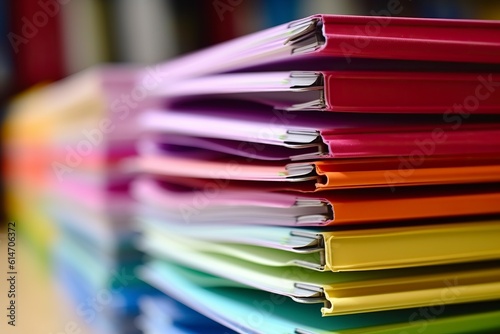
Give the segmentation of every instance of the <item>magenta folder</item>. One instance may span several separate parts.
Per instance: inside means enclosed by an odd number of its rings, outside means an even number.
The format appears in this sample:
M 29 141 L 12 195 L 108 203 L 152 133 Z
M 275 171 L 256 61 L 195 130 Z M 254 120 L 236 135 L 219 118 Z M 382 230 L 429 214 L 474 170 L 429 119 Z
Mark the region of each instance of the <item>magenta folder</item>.
M 389 118 L 385 115 L 341 113 L 324 113 L 315 111 L 303 112 L 279 112 L 246 105 L 239 108 L 226 106 L 225 110 L 217 107 L 193 109 L 150 109 L 140 117 L 139 124 L 143 132 L 140 146 L 144 153 L 164 153 L 174 145 L 179 146 L 179 154 L 207 157 L 221 156 L 220 153 L 260 160 L 300 160 L 326 158 L 354 158 L 408 156 L 415 152 L 436 156 L 454 156 L 500 155 L 500 126 L 490 117 L 470 117 L 466 120 L 457 119 L 465 123 L 445 122 L 442 115 L 393 115 Z

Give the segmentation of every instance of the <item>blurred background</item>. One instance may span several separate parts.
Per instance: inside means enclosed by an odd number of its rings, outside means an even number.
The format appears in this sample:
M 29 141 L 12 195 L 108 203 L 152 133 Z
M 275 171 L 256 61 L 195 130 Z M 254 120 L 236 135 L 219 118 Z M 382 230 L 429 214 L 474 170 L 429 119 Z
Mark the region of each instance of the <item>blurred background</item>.
M 3 106 L 9 97 L 35 84 L 57 80 L 93 65 L 104 62 L 120 62 L 151 63 L 164 61 L 170 58 L 239 36 L 316 13 L 372 15 L 387 7 L 388 0 L 164 0 L 18 0 L 14 1 L 2 0 L 0 4 L 0 32 L 2 37 L 0 44 L 0 86 Z M 413 17 L 468 18 L 483 19 L 500 19 L 500 2 L 493 0 L 396 0 L 404 9 L 397 15 Z
M 389 2 L 397 1 L 403 9 L 399 16 L 482 19 L 500 19 L 500 1 L 495 0 L 225 0 L 5 0 L 0 0 L 0 122 L 4 125 L 7 117 L 16 117 L 15 113 L 23 108 L 13 107 L 14 101 L 21 99 L 26 93 L 101 63 L 150 64 L 166 61 L 174 57 L 240 36 L 316 13 L 375 15 L 388 6 Z M 66 317 L 59 312 L 60 306 L 54 299 L 50 285 L 31 264 L 40 262 L 38 257 L 33 258 L 19 246 L 19 256 L 26 256 L 26 260 L 20 259 L 19 264 L 24 270 L 20 275 L 20 321 L 23 326 L 35 326 L 37 332 L 70 333 L 71 323 L 82 319 L 71 314 Z M 8 221 L 19 219 L 13 212 L 10 202 L 5 201 L 3 195 L 0 224 L 5 227 Z M 2 173 L 2 192 L 4 194 L 10 173 Z M 29 331 L 8 327 L 3 333 L 25 333 Z M 8 159 L 12 159 L 12 151 L 7 156 L 3 147 L 2 154 L 4 165 L 9 165 Z M 22 224 L 27 231 L 33 223 L 26 217 Z M 5 252 L 2 247 L 1 262 L 5 259 Z M 22 210 L 30 210 L 29 204 Z
M 14 0 L 1 0 L 0 5 L 0 48 L 0 121 L 5 118 L 8 102 L 15 95 L 30 87 L 55 81 L 99 63 L 134 63 L 145 64 L 165 61 L 173 57 L 266 28 L 316 13 L 326 13 L 364 15 L 373 15 L 387 7 L 389 0 L 181 0 Z M 403 9 L 398 16 L 418 17 L 485 19 L 500 19 L 500 2 L 495 0 L 397 0 Z

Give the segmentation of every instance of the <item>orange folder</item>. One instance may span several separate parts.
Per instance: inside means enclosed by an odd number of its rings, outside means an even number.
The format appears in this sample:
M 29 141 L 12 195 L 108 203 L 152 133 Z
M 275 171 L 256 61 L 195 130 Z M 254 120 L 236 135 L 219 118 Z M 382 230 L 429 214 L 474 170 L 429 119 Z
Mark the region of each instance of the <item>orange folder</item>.
M 217 161 L 186 158 L 170 156 L 143 156 L 133 161 L 130 166 L 134 171 L 169 177 L 204 179 L 220 179 L 230 182 L 246 182 L 259 183 L 258 187 L 286 190 L 312 191 L 357 188 L 380 187 L 384 188 L 389 187 L 458 184 L 500 182 L 500 160 L 486 157 L 482 158 L 466 159 L 462 157 L 429 157 L 419 165 L 395 158 L 365 159 L 343 159 L 302 163 L 283 164 L 267 163 L 251 163 L 234 159 L 230 161 Z
M 393 192 L 390 188 L 356 189 L 308 193 L 275 191 L 269 192 L 258 187 L 259 183 L 244 189 L 234 188 L 234 182 L 220 183 L 210 180 L 178 178 L 165 182 L 158 178 L 140 177 L 134 181 L 131 192 L 134 199 L 140 203 L 146 203 L 155 208 L 171 222 L 187 222 L 201 225 L 219 224 L 223 221 L 233 224 L 246 224 L 294 226 L 319 226 L 398 221 L 404 225 L 403 220 L 420 219 L 447 218 L 469 216 L 500 214 L 500 187 L 494 184 L 474 187 L 466 186 L 426 187 L 402 187 Z M 196 210 L 189 210 L 196 203 L 201 202 L 205 204 L 196 206 Z M 188 188 L 186 182 L 200 182 Z M 212 192 L 205 193 L 205 188 Z M 189 211 L 189 217 L 184 216 Z M 179 187 L 179 182 L 184 184 Z

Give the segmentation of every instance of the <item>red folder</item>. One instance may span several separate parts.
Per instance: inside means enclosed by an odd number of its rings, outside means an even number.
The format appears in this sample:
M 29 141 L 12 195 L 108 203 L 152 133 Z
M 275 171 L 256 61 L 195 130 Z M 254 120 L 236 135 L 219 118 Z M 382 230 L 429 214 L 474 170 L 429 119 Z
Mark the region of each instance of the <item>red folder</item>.
M 294 110 L 320 110 L 342 112 L 384 112 L 407 113 L 441 113 L 445 122 L 454 122 L 454 113 L 466 119 L 471 113 L 500 113 L 500 74 L 496 73 L 401 72 L 393 71 L 333 71 L 307 72 L 262 72 L 222 74 L 198 78 L 189 79 L 171 84 L 164 84 L 155 91 L 157 95 L 171 99 L 193 100 L 212 99 L 235 99 L 248 100 L 272 106 L 279 109 Z
M 327 15 L 317 15 L 307 19 L 318 29 L 321 28 L 324 44 L 315 52 L 326 55 L 345 57 L 373 58 L 438 61 L 496 63 L 500 63 L 500 21 L 432 19 L 388 17 L 339 16 Z
M 440 70 L 445 66 L 459 70 L 465 66 L 447 66 L 453 63 L 500 64 L 500 21 L 431 19 L 366 16 L 315 15 L 245 36 L 191 54 L 164 64 L 155 69 L 155 73 L 161 75 L 164 82 L 168 81 L 175 82 L 179 79 L 217 73 L 243 71 L 252 68 L 259 68 L 289 70 L 306 70 L 337 69 L 351 64 L 353 59 L 368 59 L 441 62 L 432 69 Z M 356 61 L 356 66 L 366 67 L 373 60 L 367 60 L 366 65 Z M 391 67 L 391 63 L 385 63 L 384 67 Z M 416 68 L 420 65 L 413 64 L 411 68 Z M 151 75 L 149 68 L 147 76 Z
M 444 73 L 422 72 L 345 72 L 324 72 L 324 79 L 325 109 L 333 111 L 386 112 L 442 113 L 445 120 L 449 119 L 448 123 L 453 122 L 454 117 L 450 114 L 457 114 L 466 119 L 470 113 L 500 113 L 500 75 L 496 73 Z

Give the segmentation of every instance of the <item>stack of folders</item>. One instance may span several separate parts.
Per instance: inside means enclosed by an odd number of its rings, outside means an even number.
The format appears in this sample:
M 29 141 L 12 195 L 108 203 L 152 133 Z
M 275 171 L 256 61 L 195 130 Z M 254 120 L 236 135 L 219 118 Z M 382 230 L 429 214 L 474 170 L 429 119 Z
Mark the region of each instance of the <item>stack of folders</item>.
M 138 333 L 132 325 L 139 312 L 137 300 L 140 294 L 151 288 L 136 278 L 134 268 L 141 263 L 142 254 L 133 247 L 134 232 L 131 228 L 130 198 L 128 192 L 129 177 L 120 168 L 121 161 L 135 154 L 132 116 L 123 118 L 125 104 L 120 100 L 121 96 L 130 96 L 138 71 L 122 67 L 101 67 L 88 70 L 58 82 L 26 92 L 12 104 L 6 127 L 6 176 L 10 215 L 22 229 L 23 234 L 39 254 L 45 253 L 44 262 L 71 306 L 64 310 L 69 318 L 99 333 Z
M 500 329 L 500 215 L 500 120 L 497 116 L 500 110 L 500 22 L 317 15 L 222 44 L 155 67 L 161 83 L 149 92 L 150 107 L 142 109 L 137 125 L 142 129 L 137 144 L 139 155 L 128 167 L 139 173 L 130 190 L 137 203 L 137 225 L 142 233 L 137 245 L 150 256 L 139 272 L 141 278 L 169 296 L 145 299 L 140 324 L 146 333 L 176 333 L 217 332 L 218 327 L 203 331 L 186 325 L 170 297 L 226 327 L 218 332 L 267 333 L 444 333 L 488 332 Z

